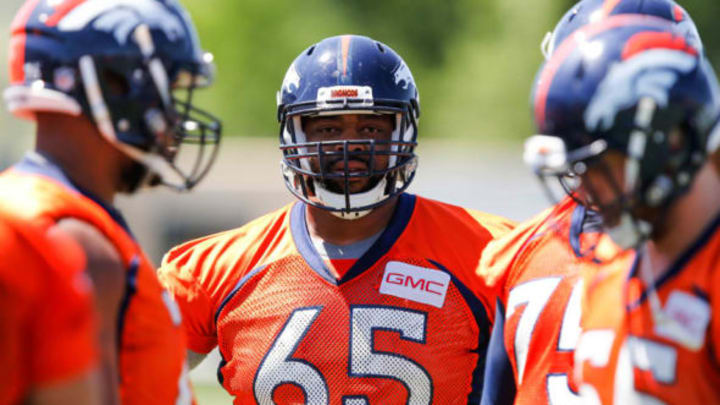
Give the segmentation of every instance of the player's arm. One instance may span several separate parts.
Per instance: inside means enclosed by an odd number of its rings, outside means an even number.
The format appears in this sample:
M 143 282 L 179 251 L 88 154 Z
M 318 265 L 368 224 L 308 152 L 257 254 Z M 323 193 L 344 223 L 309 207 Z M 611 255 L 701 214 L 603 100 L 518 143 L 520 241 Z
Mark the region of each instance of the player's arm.
M 118 387 L 119 380 L 117 359 L 118 337 L 118 318 L 122 299 L 125 289 L 126 270 L 119 254 L 115 248 L 105 236 L 93 226 L 83 221 L 71 217 L 60 221 L 56 226 L 77 241 L 84 251 L 87 258 L 86 271 L 93 282 L 95 293 L 95 305 L 99 318 L 100 376 L 102 383 L 102 403 L 111 405 L 119 404 Z
M 100 376 L 95 369 L 80 376 L 67 380 L 32 389 L 26 403 L 33 405 L 99 405 L 103 404 L 101 399 L 100 384 Z
M 207 293 L 203 284 L 208 280 L 202 276 L 204 268 L 192 258 L 192 252 L 188 252 L 178 255 L 176 248 L 166 254 L 158 271 L 158 278 L 163 287 L 167 289 L 173 297 L 181 311 L 188 344 L 187 359 L 190 369 L 195 368 L 217 345 L 217 336 L 215 320 L 216 314 L 215 300 Z
M 486 362 L 481 405 L 512 405 L 514 401 L 516 393 L 516 385 L 513 372 L 504 343 L 504 312 L 502 303 L 498 300 L 496 307 L 495 321 L 491 337 L 486 356 Z
M 33 348 L 26 355 L 25 361 L 29 364 L 31 381 L 23 404 L 50 405 L 102 405 L 100 378 L 98 364 L 97 336 L 98 332 L 93 290 L 89 277 L 85 272 L 86 258 L 80 246 L 56 226 L 48 232 L 44 232 L 45 239 L 35 241 L 35 248 L 40 250 L 20 253 L 39 259 L 27 264 L 36 263 L 44 282 L 43 291 L 35 297 L 33 315 L 25 327 L 27 334 L 26 346 Z

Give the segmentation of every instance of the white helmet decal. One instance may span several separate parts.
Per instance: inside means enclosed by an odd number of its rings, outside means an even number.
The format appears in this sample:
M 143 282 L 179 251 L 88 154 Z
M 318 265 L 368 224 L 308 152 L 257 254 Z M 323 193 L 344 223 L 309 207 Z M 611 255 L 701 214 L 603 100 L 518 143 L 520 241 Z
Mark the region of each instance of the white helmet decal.
M 285 91 L 289 93 L 292 93 L 298 89 L 300 84 L 300 77 L 295 67 L 294 62 L 289 68 L 283 80 L 281 91 Z
M 414 79 L 411 72 L 409 68 L 404 61 L 403 61 L 394 72 L 395 84 L 400 86 L 400 83 L 403 83 L 402 88 L 406 90 L 411 84 L 415 87 Z
M 640 99 L 647 97 L 653 99 L 658 106 L 664 107 L 668 105 L 669 91 L 677 81 L 680 74 L 687 74 L 696 68 L 698 64 L 698 57 L 683 51 L 664 49 L 656 49 L 643 52 L 627 60 L 614 64 L 598 86 L 585 112 L 584 117 L 587 129 L 591 131 L 606 130 L 613 126 L 617 113 L 638 103 Z
M 88 0 L 78 5 L 60 20 L 57 27 L 62 31 L 78 31 L 83 29 L 92 22 L 95 29 L 112 33 L 120 44 L 126 44 L 134 30 L 141 22 L 150 23 L 154 26 L 161 27 L 167 37 L 172 41 L 183 36 L 184 32 L 182 21 L 175 14 L 168 12 L 163 3 L 157 1 L 141 0 Z M 152 18 L 156 21 L 147 21 Z

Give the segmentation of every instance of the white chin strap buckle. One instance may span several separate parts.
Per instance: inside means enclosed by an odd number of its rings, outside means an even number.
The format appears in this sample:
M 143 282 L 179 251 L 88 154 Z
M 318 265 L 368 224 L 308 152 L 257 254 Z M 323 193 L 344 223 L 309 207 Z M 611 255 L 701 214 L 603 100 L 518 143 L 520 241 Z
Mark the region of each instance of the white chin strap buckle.
M 632 219 L 631 215 L 627 213 L 623 213 L 620 220 L 619 224 L 611 228 L 607 228 L 607 233 L 610 237 L 620 248 L 624 250 L 636 248 L 645 240 L 650 233 L 652 228 L 647 222 L 641 221 L 636 222 Z
M 350 195 L 350 207 L 363 207 L 372 205 L 381 201 L 386 197 L 385 192 L 387 182 L 384 177 L 375 187 L 365 192 Z M 317 200 L 324 205 L 331 208 L 342 210 L 346 208 L 345 194 L 334 193 L 327 190 L 316 182 L 314 186 Z M 346 220 L 355 220 L 363 217 L 369 214 L 373 209 L 357 211 L 348 212 L 346 211 L 331 211 L 333 215 Z
M 365 210 L 363 211 L 346 212 L 344 211 L 331 211 L 332 214 L 339 218 L 346 220 L 354 220 L 359 219 L 369 214 L 372 210 Z

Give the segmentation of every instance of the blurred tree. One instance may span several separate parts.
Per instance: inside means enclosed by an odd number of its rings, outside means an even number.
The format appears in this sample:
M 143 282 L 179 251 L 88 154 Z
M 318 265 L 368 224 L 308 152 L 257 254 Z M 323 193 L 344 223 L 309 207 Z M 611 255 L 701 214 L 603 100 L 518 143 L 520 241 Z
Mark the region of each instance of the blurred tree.
M 436 0 L 399 0 L 395 1 L 379 0 L 343 0 L 331 3 L 340 7 L 350 23 L 357 29 L 366 30 L 367 34 L 382 41 L 395 42 L 397 47 L 403 50 L 403 55 L 412 53 L 423 68 L 441 68 L 445 66 L 447 53 L 450 43 L 457 40 L 457 36 L 470 24 L 477 26 L 491 26 L 494 12 L 494 1 L 476 2 L 461 0 L 445 0 L 440 7 Z M 482 10 L 481 19 L 476 21 L 470 21 L 468 17 L 469 8 L 476 8 Z
M 324 37 L 347 33 L 367 35 L 386 43 L 406 59 L 418 81 L 423 100 L 433 99 L 431 82 L 443 79 L 449 50 L 469 26 L 485 27 L 481 32 L 492 32 L 494 1 L 476 2 L 469 0 L 445 0 L 441 6 L 434 0 L 402 0 L 394 1 L 372 0 L 307 0 L 302 2 L 283 0 L 269 2 L 261 0 L 245 0 L 241 2 L 222 0 L 185 0 L 186 4 L 196 22 L 204 46 L 215 54 L 218 71 L 217 86 L 198 94 L 201 103 L 225 121 L 227 133 L 231 135 L 266 135 L 278 133 L 275 118 L 275 93 L 289 64 L 301 51 Z M 423 118 L 432 121 L 434 115 L 427 115 Z
M 277 133 L 275 94 L 291 61 L 300 51 L 321 38 L 343 32 L 343 26 L 337 13 L 323 0 L 306 0 L 302 1 L 282 0 L 271 1 L 257 0 L 229 1 L 225 0 L 189 0 L 185 2 L 197 24 L 203 46 L 216 55 L 215 62 L 218 68 L 216 85 L 207 91 L 198 92 L 199 102 L 224 120 L 228 135 L 268 135 Z
M 196 22 L 204 46 L 215 54 L 218 70 L 217 83 L 211 89 L 197 93 L 201 105 L 223 118 L 227 135 L 254 136 L 275 136 L 277 132 L 275 94 L 289 64 L 299 52 L 325 37 L 347 33 L 367 35 L 387 43 L 406 59 L 414 74 L 420 90 L 422 102 L 421 136 L 462 137 L 481 140 L 523 140 L 532 130 L 528 101 L 532 79 L 542 60 L 538 46 L 543 36 L 576 1 L 572 0 L 480 0 L 272 0 L 180 0 L 187 6 Z M 720 1 L 698 0 L 680 0 L 698 25 L 710 59 L 717 67 L 720 62 L 720 26 L 714 22 L 720 14 Z M 0 19 L 6 27 L 22 0 L 1 0 Z M 2 112 L 0 122 L 7 131 L 23 132 L 31 129 Z M 7 42 L 0 43 L 0 56 L 6 55 Z M 7 80 L 4 68 L 0 73 L 0 82 Z M 10 146 L 0 145 L 5 151 Z
M 184 0 L 195 20 L 206 48 L 215 53 L 218 70 L 218 85 L 198 96 L 210 109 L 223 118 L 229 135 L 275 135 L 278 130 L 275 118 L 275 93 L 289 64 L 299 52 L 324 37 L 346 33 L 368 35 L 388 44 L 406 59 L 414 74 L 420 90 L 423 110 L 421 136 L 457 136 L 485 140 L 522 140 L 532 129 L 528 105 L 528 98 L 533 77 L 542 60 L 538 47 L 543 36 L 576 1 L 572 0 L 535 0 L 530 3 L 513 0 L 344 0 L 277 0 L 270 2 L 263 0 Z M 720 1 L 688 0 L 682 2 L 698 24 L 710 58 L 715 63 L 720 62 L 720 28 L 713 21 L 720 13 Z
M 681 0 L 680 3 L 689 13 L 698 27 L 705 49 L 706 53 L 716 69 L 716 71 L 720 70 L 720 27 L 717 23 L 720 13 L 720 2 L 713 0 Z

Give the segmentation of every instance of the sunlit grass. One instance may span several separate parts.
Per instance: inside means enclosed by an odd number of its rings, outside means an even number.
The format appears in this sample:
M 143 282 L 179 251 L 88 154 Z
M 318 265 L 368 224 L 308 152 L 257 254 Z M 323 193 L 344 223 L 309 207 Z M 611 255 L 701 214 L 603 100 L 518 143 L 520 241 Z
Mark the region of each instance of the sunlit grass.
M 228 405 L 232 404 L 232 397 L 218 384 L 208 384 L 206 383 L 198 384 L 197 383 L 193 386 L 198 405 Z

